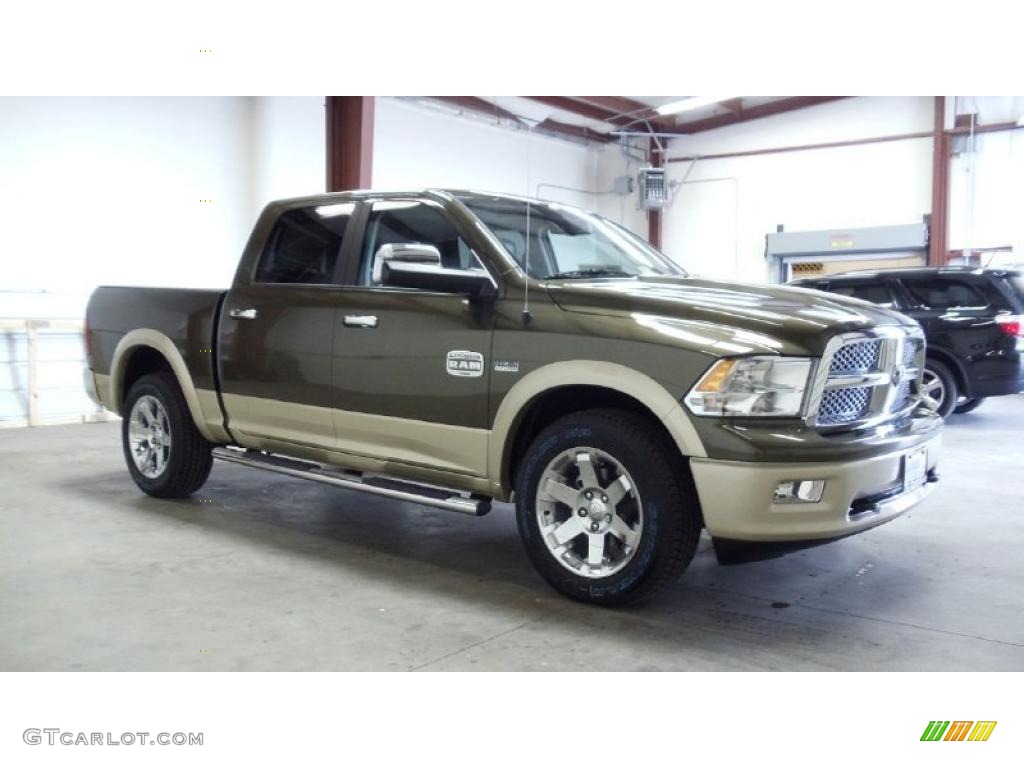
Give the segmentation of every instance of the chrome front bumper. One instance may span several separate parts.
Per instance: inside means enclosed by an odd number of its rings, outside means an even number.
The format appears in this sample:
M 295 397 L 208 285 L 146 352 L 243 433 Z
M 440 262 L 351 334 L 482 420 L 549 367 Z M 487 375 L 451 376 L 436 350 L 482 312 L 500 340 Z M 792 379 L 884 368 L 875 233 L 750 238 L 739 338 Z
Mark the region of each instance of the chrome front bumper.
M 898 517 L 925 499 L 931 491 L 941 448 L 941 436 L 936 436 L 913 447 L 865 459 L 840 462 L 804 463 L 763 463 L 722 461 L 694 458 L 691 465 L 708 533 L 714 538 L 754 542 L 793 542 L 841 537 L 865 530 Z M 819 502 L 777 503 L 774 498 L 775 488 L 781 483 L 794 480 L 825 480 L 824 492 Z M 926 482 L 922 486 L 902 491 L 905 456 L 926 448 Z

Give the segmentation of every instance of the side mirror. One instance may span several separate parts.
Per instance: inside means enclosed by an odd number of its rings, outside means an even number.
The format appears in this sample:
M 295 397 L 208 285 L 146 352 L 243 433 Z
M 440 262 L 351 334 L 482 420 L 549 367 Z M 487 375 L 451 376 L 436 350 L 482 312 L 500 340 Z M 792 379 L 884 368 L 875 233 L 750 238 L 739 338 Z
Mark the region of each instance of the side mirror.
M 376 285 L 382 284 L 382 267 L 387 262 L 395 262 L 412 263 L 441 266 L 441 253 L 435 246 L 418 243 L 400 243 L 398 244 L 386 244 L 379 247 L 374 255 L 372 278 L 372 283 Z
M 443 293 L 462 294 L 475 298 L 488 298 L 497 295 L 497 287 L 490 276 L 485 270 L 475 269 L 457 269 L 445 268 L 438 265 L 391 260 L 385 260 L 382 264 L 382 284 L 386 286 L 417 289 Z

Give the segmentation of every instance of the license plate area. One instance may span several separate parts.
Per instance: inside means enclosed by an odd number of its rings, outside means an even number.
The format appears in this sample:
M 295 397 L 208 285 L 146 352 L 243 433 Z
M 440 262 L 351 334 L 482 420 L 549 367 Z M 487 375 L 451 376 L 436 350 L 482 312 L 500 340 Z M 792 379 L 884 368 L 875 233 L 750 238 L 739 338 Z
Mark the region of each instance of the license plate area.
M 906 454 L 903 458 L 902 476 L 904 493 L 914 490 L 924 485 L 927 479 L 927 448 L 921 448 Z

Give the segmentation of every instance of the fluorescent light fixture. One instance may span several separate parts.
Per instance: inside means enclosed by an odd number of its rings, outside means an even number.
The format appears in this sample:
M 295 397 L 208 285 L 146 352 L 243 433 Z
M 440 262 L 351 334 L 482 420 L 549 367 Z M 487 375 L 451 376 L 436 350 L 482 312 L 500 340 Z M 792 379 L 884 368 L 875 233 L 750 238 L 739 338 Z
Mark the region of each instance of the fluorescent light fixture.
M 662 115 L 667 115 L 676 114 L 697 109 L 708 106 L 714 105 L 733 98 L 740 98 L 735 96 L 694 96 L 670 102 L 655 108 L 658 113 Z

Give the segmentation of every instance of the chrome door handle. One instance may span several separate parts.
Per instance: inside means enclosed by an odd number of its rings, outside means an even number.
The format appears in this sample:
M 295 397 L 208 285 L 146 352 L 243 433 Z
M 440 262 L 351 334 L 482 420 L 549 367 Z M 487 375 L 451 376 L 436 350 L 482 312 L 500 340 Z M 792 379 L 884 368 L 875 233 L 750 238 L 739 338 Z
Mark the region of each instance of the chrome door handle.
M 355 327 L 376 328 L 378 325 L 378 317 L 373 315 L 345 315 L 343 321 L 345 327 Z
M 238 319 L 253 319 L 257 318 L 258 314 L 257 310 L 253 308 L 246 309 L 233 309 L 229 310 L 229 316 Z

